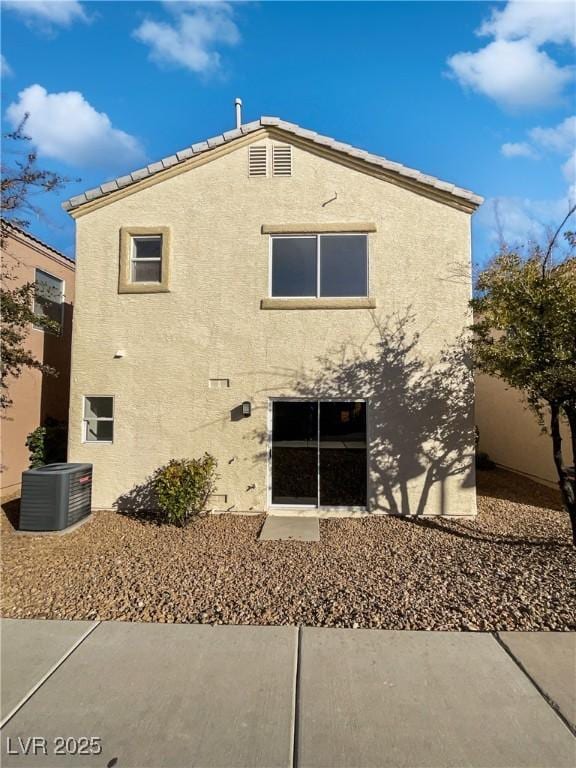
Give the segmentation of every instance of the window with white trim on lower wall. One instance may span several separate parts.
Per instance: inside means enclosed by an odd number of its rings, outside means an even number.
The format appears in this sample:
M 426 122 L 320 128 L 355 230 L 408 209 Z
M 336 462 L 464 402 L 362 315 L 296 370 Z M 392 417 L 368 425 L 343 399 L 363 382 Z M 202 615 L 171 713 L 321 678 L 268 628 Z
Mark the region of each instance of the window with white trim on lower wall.
M 37 268 L 35 271 L 35 292 L 33 306 L 33 312 L 37 317 L 56 322 L 61 329 L 63 321 L 64 299 L 64 280 L 54 276 L 49 273 Z
M 313 298 L 368 297 L 368 238 L 366 234 L 339 234 L 332 234 L 271 236 L 271 296 L 281 298 Z
M 85 396 L 83 408 L 83 442 L 92 442 L 109 443 L 113 442 L 114 422 L 114 398 L 111 396 Z

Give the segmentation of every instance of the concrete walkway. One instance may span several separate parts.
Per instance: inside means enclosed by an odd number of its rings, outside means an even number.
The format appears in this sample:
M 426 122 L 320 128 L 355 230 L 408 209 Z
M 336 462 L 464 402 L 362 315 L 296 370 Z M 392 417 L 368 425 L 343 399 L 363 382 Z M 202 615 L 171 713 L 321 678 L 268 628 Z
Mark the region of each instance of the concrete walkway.
M 572 768 L 576 763 L 575 712 L 576 635 L 549 633 L 519 634 L 439 633 L 297 628 L 3 620 L 0 627 L 2 644 L 2 766 L 104 766 L 108 768 L 268 768 L 300 766 L 308 768 L 464 768 Z
M 281 540 L 310 541 L 320 541 L 319 519 L 310 517 L 279 516 L 267 515 L 259 536 L 259 541 L 277 541 Z

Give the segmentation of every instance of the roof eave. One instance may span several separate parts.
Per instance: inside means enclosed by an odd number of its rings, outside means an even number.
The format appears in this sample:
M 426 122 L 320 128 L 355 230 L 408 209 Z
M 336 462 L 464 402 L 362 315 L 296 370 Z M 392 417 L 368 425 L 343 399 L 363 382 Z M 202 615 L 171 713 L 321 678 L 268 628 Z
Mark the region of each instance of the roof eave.
M 376 169 L 378 176 L 444 202 L 472 213 L 482 204 L 483 198 L 470 191 L 360 149 L 277 118 L 265 116 L 241 127 L 192 145 L 161 160 L 73 197 L 63 203 L 62 207 L 74 217 L 119 198 L 116 193 L 131 194 L 143 187 L 156 182 L 194 166 L 198 158 L 218 157 L 225 147 L 227 152 L 237 144 L 251 143 L 254 133 L 266 133 L 283 135 L 304 148 L 320 154 L 329 153 L 333 159 L 346 158 L 348 165 L 360 166 L 360 170 Z
M 50 252 L 50 255 L 55 256 L 68 262 L 75 267 L 76 263 L 74 259 L 68 256 L 29 232 L 17 226 L 5 218 L 4 223 L 11 231 L 11 236 L 24 242 L 31 241 L 36 245 Z

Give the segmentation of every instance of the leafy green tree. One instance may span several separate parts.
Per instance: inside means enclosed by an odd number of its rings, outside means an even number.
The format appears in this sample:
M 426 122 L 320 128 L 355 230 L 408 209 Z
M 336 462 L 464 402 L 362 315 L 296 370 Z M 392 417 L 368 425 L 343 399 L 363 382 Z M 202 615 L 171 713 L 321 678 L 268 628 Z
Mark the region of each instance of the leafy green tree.
M 576 259 L 574 255 L 575 235 L 569 231 L 564 233 L 566 248 L 560 249 L 561 235 L 576 207 L 574 205 L 545 245 L 531 244 L 526 253 L 503 246 L 493 260 L 479 275 L 476 285 L 477 296 L 471 302 L 475 314 L 474 333 L 475 364 L 480 371 L 500 378 L 523 393 L 529 406 L 537 415 L 543 425 L 547 424 L 551 436 L 553 456 L 563 503 L 570 517 L 575 545 L 576 541 L 576 482 L 573 467 L 567 466 L 562 446 L 560 423 L 562 416 L 567 419 L 570 431 L 572 454 L 576 459 Z
M 16 130 L 3 136 L 3 145 L 0 188 L 1 196 L 0 243 L 3 253 L 1 272 L 0 298 L 2 313 L 2 333 L 0 337 L 0 408 L 8 408 L 12 402 L 8 392 L 9 379 L 18 377 L 24 368 L 37 369 L 48 375 L 55 375 L 54 369 L 38 361 L 26 346 L 26 341 L 31 324 L 49 331 L 58 332 L 59 324 L 44 316 L 36 315 L 33 310 L 33 301 L 37 295 L 36 283 L 17 284 L 8 259 L 10 234 L 15 229 L 25 229 L 30 225 L 29 216 L 41 213 L 32 200 L 37 193 L 56 191 L 63 187 L 69 180 L 56 173 L 38 168 L 36 152 L 26 150 L 30 139 L 24 132 L 26 118 Z M 37 297 L 41 300 L 47 298 L 45 292 Z
M 25 125 L 29 115 L 25 115 L 23 120 L 16 130 L 3 134 L 0 191 L 0 198 L 2 214 L 0 221 L 0 237 L 3 246 L 11 225 L 21 229 L 27 229 L 30 224 L 30 215 L 41 216 L 42 212 L 33 202 L 34 196 L 39 193 L 47 193 L 59 190 L 70 180 L 54 172 L 39 168 L 37 164 L 37 153 L 29 150 L 31 139 L 25 132 Z
M 4 265 L 2 271 L 2 281 L 0 289 L 0 299 L 2 310 L 2 332 L 0 339 L 0 407 L 6 410 L 12 403 L 8 390 L 10 378 L 18 378 L 24 368 L 36 369 L 47 375 L 57 375 L 53 368 L 39 361 L 25 345 L 31 323 L 49 331 L 57 332 L 59 325 L 55 321 L 42 317 L 36 316 L 33 310 L 33 302 L 36 292 L 36 287 L 33 283 L 11 286 L 9 282 L 15 279 Z

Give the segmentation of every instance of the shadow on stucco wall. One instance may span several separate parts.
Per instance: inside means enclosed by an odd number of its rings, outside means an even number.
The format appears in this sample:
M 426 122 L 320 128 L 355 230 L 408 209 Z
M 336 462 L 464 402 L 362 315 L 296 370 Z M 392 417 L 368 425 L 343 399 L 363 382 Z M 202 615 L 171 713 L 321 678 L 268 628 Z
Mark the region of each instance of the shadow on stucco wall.
M 70 386 L 71 343 L 73 315 L 73 304 L 66 302 L 62 308 L 62 332 L 57 334 L 46 331 L 43 334 L 43 348 L 42 357 L 44 364 L 53 369 L 56 375 L 43 374 L 41 382 L 40 403 L 40 424 L 43 424 L 46 418 L 50 418 L 67 424 L 68 418 Z
M 424 515 L 434 486 L 440 485 L 439 505 L 435 512 L 450 514 L 446 501 L 445 484 L 448 478 L 459 478 L 461 488 L 474 486 L 473 380 L 469 345 L 463 337 L 444 349 L 436 362 L 429 362 L 420 352 L 420 336 L 413 328 L 415 316 L 408 310 L 403 313 L 380 318 L 373 314 L 374 330 L 373 340 L 360 345 L 347 341 L 318 360 L 317 372 L 311 375 L 283 372 L 286 395 L 314 399 L 367 399 L 369 406 L 368 445 L 369 455 L 369 510 L 402 515 Z M 259 431 L 256 436 L 262 446 L 268 446 L 268 435 Z
M 152 477 L 149 477 L 141 483 L 137 484 L 131 489 L 120 496 L 115 502 L 114 507 L 120 514 L 145 522 L 154 523 L 160 525 L 159 506 L 156 499 L 153 486 Z

